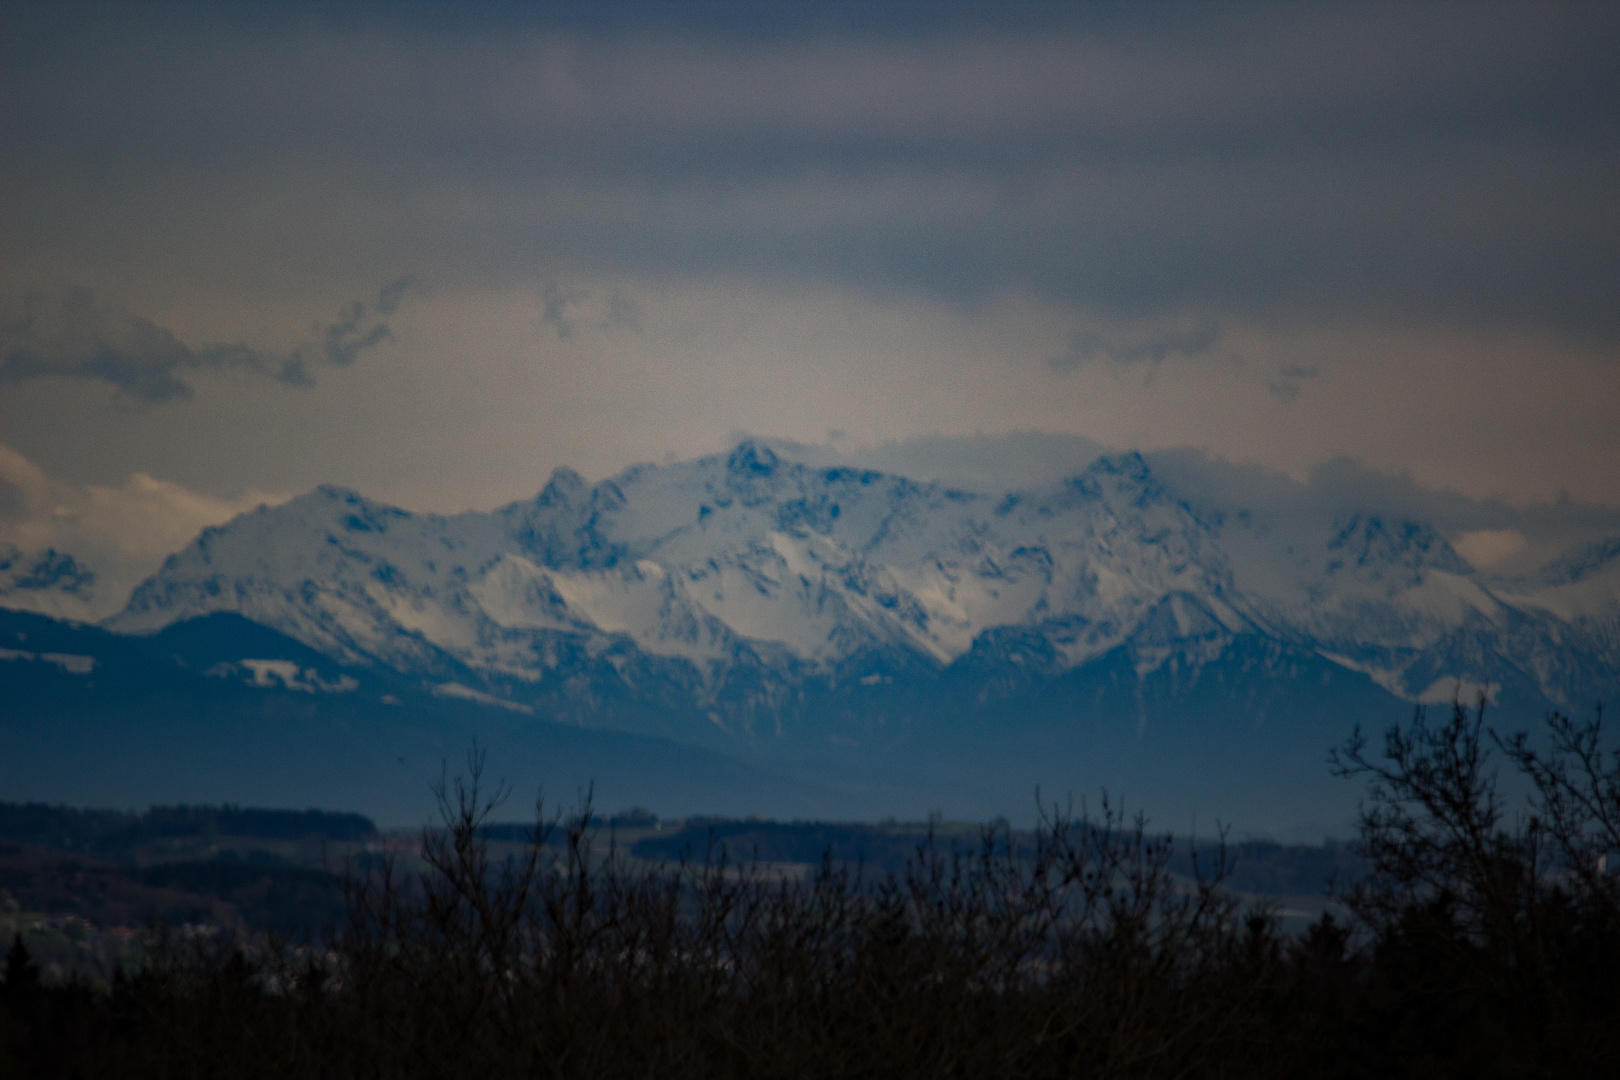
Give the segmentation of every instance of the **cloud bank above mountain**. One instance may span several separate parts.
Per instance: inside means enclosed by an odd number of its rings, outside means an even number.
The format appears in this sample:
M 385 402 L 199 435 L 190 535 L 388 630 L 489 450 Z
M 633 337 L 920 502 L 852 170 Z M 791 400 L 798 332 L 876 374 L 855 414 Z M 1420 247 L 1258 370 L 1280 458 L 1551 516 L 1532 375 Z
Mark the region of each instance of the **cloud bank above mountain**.
M 117 486 L 76 485 L 58 480 L 10 448 L 0 445 L 0 561 L 9 564 L 0 568 L 0 607 L 37 611 L 59 617 L 98 620 L 122 608 L 134 586 L 158 569 L 164 558 L 185 546 L 205 527 L 220 524 L 261 504 L 278 505 L 288 496 L 249 491 L 233 499 L 220 499 L 190 491 L 178 484 L 135 472 Z M 63 589 L 46 573 L 54 568 L 80 574 L 74 588 Z
M 262 505 L 279 506 L 292 495 L 249 490 L 221 499 L 139 472 L 114 485 L 81 485 L 50 476 L 36 464 L 0 444 L 0 606 L 96 621 L 120 611 L 133 589 L 204 530 Z M 1524 506 L 1428 488 L 1405 476 L 1381 473 L 1344 458 L 1324 464 L 1303 483 L 1275 470 L 1231 463 L 1190 448 L 1147 452 L 1146 464 L 1178 497 L 1211 520 L 1250 516 L 1315 537 L 1362 516 L 1412 521 L 1432 526 L 1475 568 L 1502 582 L 1529 575 L 1562 556 L 1620 536 L 1620 509 L 1563 499 Z M 1082 473 L 1116 449 L 1082 437 L 1017 431 L 1003 436 L 927 437 L 867 444 L 841 437 L 814 445 L 784 438 L 754 437 L 749 443 L 769 448 L 783 460 L 821 468 L 857 468 L 999 498 L 1005 493 L 1049 488 Z
M 1508 576 L 1529 573 L 1563 553 L 1620 533 L 1620 508 L 1573 501 L 1565 492 L 1551 501 L 1521 505 L 1498 499 L 1474 499 L 1458 492 L 1425 486 L 1406 474 L 1380 472 L 1350 458 L 1330 459 L 1300 481 L 1282 472 L 1250 464 L 1237 464 L 1192 448 L 1168 448 L 1143 455 L 1156 476 L 1202 512 L 1229 516 L 1245 512 L 1283 520 L 1300 520 L 1319 530 L 1362 514 L 1420 521 L 1433 526 L 1478 570 Z M 813 445 L 782 439 L 765 439 L 786 458 L 826 466 L 857 466 L 957 486 L 975 492 L 998 492 L 1053 484 L 1081 472 L 1099 457 L 1118 450 L 1085 438 L 1038 432 L 1016 432 L 1001 436 L 929 437 L 860 444 L 844 437 Z

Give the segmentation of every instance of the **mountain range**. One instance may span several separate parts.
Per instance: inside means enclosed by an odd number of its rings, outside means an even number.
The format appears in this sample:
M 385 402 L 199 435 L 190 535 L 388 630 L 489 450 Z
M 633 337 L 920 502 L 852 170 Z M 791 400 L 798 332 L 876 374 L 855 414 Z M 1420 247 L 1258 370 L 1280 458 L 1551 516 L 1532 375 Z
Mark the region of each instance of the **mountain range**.
M 1413 706 L 1488 693 L 1500 717 L 1527 725 L 1548 708 L 1585 712 L 1620 689 L 1620 538 L 1584 545 L 1529 576 L 1501 580 L 1477 570 L 1429 523 L 1372 509 L 1307 515 L 1204 498 L 1139 454 L 1105 454 L 1063 480 L 1009 491 L 966 490 L 868 469 L 795 460 L 783 446 L 747 439 L 726 453 L 677 464 L 638 466 L 595 484 L 560 468 L 536 497 L 486 513 L 414 514 L 332 486 L 205 530 L 136 589 L 125 607 L 96 629 L 12 613 L 0 683 L 14 685 L 5 722 L 32 730 L 35 753 L 84 757 L 43 719 L 67 680 L 95 680 L 48 659 L 128 646 L 149 683 L 168 680 L 174 740 L 207 723 L 199 693 L 227 712 L 294 700 L 307 717 L 347 715 L 355 754 L 381 759 L 392 730 L 419 727 L 450 758 L 457 739 L 480 739 L 505 776 L 566 787 L 597 779 L 626 801 L 677 800 L 663 812 L 719 810 L 837 817 L 1030 810 L 1036 785 L 1050 795 L 1110 788 L 1171 817 L 1199 814 L 1271 830 L 1334 828 L 1348 816 L 1357 792 L 1329 777 L 1324 756 L 1357 722 L 1374 729 L 1409 716 Z M 389 779 L 355 759 L 352 781 L 383 803 L 327 802 L 390 818 Z M 9 790 L 48 773 L 12 761 L 0 780 Z M 59 687 L 22 708 L 24 676 Z M 29 632 L 79 641 L 53 650 L 26 647 Z M 239 746 L 231 776 L 250 776 L 254 751 Z M 292 775 L 304 767 L 290 732 L 283 756 Z M 686 761 L 687 786 L 658 762 Z M 310 750 L 337 737 L 306 729 Z M 86 724 L 113 707 L 87 703 Z

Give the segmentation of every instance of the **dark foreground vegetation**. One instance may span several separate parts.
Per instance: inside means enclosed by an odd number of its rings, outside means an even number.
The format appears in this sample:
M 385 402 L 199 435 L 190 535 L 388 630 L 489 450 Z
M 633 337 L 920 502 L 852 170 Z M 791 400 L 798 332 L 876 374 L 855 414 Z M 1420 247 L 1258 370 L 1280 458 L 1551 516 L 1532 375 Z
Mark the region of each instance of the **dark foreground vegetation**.
M 249 809 L 231 806 L 160 806 L 141 813 L 0 802 L 0 942 L 9 943 L 15 931 L 26 928 L 29 948 L 48 982 L 71 972 L 87 977 L 110 976 L 114 966 L 127 966 L 139 954 L 139 929 L 155 924 L 204 925 L 242 934 L 274 929 L 308 936 L 341 922 L 346 914 L 342 883 L 324 868 L 382 844 L 374 823 L 357 814 Z
M 20 942 L 11 950 L 0 995 L 0 1075 L 170 1077 L 906 1077 L 1377 1077 L 1612 1076 L 1620 1056 L 1620 881 L 1609 871 L 1620 843 L 1620 760 L 1603 752 L 1600 727 L 1553 716 L 1542 739 L 1496 736 L 1479 713 L 1457 707 L 1446 722 L 1392 728 L 1377 754 L 1357 735 L 1334 756 L 1340 773 L 1370 783 L 1357 849 L 1371 869 L 1341 896 L 1354 918 L 1325 917 L 1301 935 L 1283 935 L 1268 910 L 1242 907 L 1225 885 L 1226 853 L 1220 843 L 1194 856 L 1106 804 L 1094 816 L 1050 809 L 1034 834 L 987 830 L 972 851 L 923 840 L 899 870 L 872 871 L 828 860 L 812 875 L 780 874 L 767 862 L 734 862 L 720 844 L 673 868 L 632 860 L 598 837 L 589 814 L 536 825 L 520 854 L 498 855 L 485 825 L 498 800 L 471 778 L 444 791 L 445 828 L 424 834 L 426 871 L 413 875 L 388 862 L 348 876 L 345 923 L 319 944 L 177 932 L 154 942 L 139 967 L 100 986 L 80 980 L 46 986 Z M 1520 813 L 1497 787 L 1496 764 L 1509 763 L 1531 792 Z
M 0 803 L 0 838 L 112 858 L 136 856 L 154 847 L 173 846 L 205 838 L 229 837 L 292 841 L 312 836 L 335 841 L 357 841 L 375 838 L 378 830 L 371 820 L 359 814 L 315 810 L 293 811 L 221 806 L 155 806 L 143 813 L 98 809 L 82 810 L 31 803 Z

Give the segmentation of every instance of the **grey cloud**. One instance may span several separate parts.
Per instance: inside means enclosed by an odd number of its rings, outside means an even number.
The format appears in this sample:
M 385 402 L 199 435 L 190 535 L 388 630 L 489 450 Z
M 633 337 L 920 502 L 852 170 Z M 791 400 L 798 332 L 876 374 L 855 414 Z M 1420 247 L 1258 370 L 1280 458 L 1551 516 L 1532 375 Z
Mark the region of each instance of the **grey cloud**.
M 1070 333 L 1067 352 L 1048 358 L 1047 363 L 1055 371 L 1066 373 L 1101 359 L 1122 366 L 1146 363 L 1156 365 L 1172 356 L 1197 357 L 1211 352 L 1220 341 L 1219 325 L 1212 319 L 1205 319 L 1188 328 L 1161 330 L 1139 336 L 1111 336 L 1092 331 L 1075 331 Z
M 613 288 L 604 297 L 590 289 L 566 289 L 553 280 L 542 287 L 540 296 L 542 309 L 540 324 L 551 328 L 559 340 L 567 341 L 573 339 L 585 314 L 592 308 L 600 310 L 600 315 L 587 324 L 598 332 L 626 329 L 639 334 L 642 330 L 643 306 L 633 295 L 621 288 Z
M 44 377 L 57 377 L 101 381 L 136 399 L 156 404 L 189 397 L 193 391 L 185 376 L 207 370 L 235 370 L 266 376 L 289 386 L 313 386 L 312 365 L 344 366 L 352 363 L 361 352 L 391 337 L 389 326 L 378 317 L 394 312 L 410 281 L 402 279 L 386 286 L 375 301 L 349 303 L 332 322 L 316 328 L 311 338 L 284 353 L 271 353 L 243 343 L 218 343 L 192 348 L 167 329 L 116 304 L 99 302 L 89 289 L 68 290 L 54 307 L 31 298 L 22 316 L 0 323 L 0 384 Z
M 623 328 L 639 334 L 642 329 L 643 308 L 639 301 L 621 289 L 614 289 L 608 297 L 605 315 L 598 328 L 602 330 Z
M 368 327 L 363 324 L 368 314 L 365 305 L 357 302 L 346 308 L 336 321 L 327 327 L 323 334 L 323 351 L 328 362 L 336 366 L 345 366 L 352 363 L 361 351 L 391 338 L 391 331 L 386 324 L 379 322 Z
M 1305 381 L 1312 380 L 1318 377 L 1316 368 L 1300 365 L 1289 365 L 1278 371 L 1276 378 L 1267 383 L 1267 390 L 1274 396 L 1290 404 L 1297 399 Z
M 206 359 L 164 328 L 115 306 L 98 305 L 89 289 L 66 292 L 56 312 L 32 310 L 20 318 L 0 325 L 0 382 L 18 382 L 35 377 L 54 376 L 98 380 L 112 384 L 132 396 L 156 403 L 190 395 L 190 388 L 176 375 L 177 370 L 207 366 L 210 359 L 217 365 L 225 356 Z M 253 361 L 258 357 L 244 347 L 243 354 L 229 359 Z
M 542 289 L 541 297 L 542 305 L 541 323 L 551 327 L 559 340 L 568 340 L 572 338 L 576 328 L 576 320 L 568 314 L 568 308 L 583 299 L 585 294 L 579 291 L 565 292 L 556 282 L 548 282 Z
M 586 274 L 828 279 L 860 288 L 967 299 L 1022 290 L 1091 310 L 1136 316 L 1215 310 L 1227 325 L 1250 319 L 1356 318 L 1512 326 L 1620 338 L 1620 199 L 1617 195 L 1620 11 L 1614 6 L 1109 6 L 1086 18 L 1039 5 L 1012 27 L 991 18 L 912 19 L 880 34 L 832 19 L 814 33 L 785 32 L 759 15 L 747 33 L 629 12 L 589 27 L 502 12 L 457 16 L 453 33 L 438 33 L 431 17 L 359 20 L 342 34 L 269 18 L 250 32 L 229 20 L 108 16 L 48 33 L 0 35 L 9 255 L 124 236 L 182 262 L 232 261 L 245 238 L 269 274 L 347 260 L 346 273 L 388 254 L 453 278 L 511 284 Z M 125 177 L 111 193 L 84 178 Z
M 414 284 L 411 278 L 407 277 L 390 282 L 380 290 L 377 299 L 369 304 L 357 301 L 347 306 L 334 321 L 321 331 L 322 351 L 327 362 L 335 366 L 346 366 L 353 363 L 359 353 L 392 337 L 390 328 L 377 317 L 392 315 L 407 292 Z

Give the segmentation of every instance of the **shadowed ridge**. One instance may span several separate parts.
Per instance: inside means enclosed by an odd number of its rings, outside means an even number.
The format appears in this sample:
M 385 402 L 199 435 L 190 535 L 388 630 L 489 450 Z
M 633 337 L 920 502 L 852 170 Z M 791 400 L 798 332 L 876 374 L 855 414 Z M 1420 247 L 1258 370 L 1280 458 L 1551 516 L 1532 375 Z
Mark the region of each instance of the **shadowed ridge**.
M 583 477 L 576 471 L 566 466 L 558 466 L 553 472 L 547 483 L 533 501 L 536 507 L 570 506 L 575 505 L 582 501 L 588 493 L 589 488 Z
M 780 460 L 775 452 L 768 446 L 754 439 L 747 439 L 740 443 L 728 457 L 727 466 L 732 473 L 744 476 L 770 476 L 777 468 Z
M 506 521 L 506 530 L 524 554 L 549 569 L 578 569 L 616 565 L 624 556 L 623 546 L 610 543 L 605 534 L 603 517 L 620 510 L 626 502 L 623 493 L 611 479 L 590 487 L 579 473 L 568 467 L 558 467 L 534 501 L 514 503 L 496 513 Z
M 1579 547 L 1556 558 L 1541 568 L 1533 577 L 1533 583 L 1541 585 L 1555 585 L 1576 584 L 1600 573 L 1620 563 L 1620 536 L 1611 536 Z

